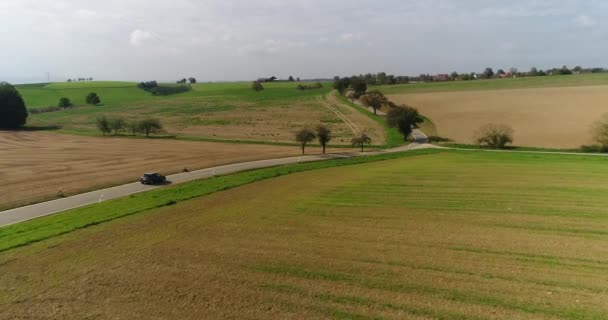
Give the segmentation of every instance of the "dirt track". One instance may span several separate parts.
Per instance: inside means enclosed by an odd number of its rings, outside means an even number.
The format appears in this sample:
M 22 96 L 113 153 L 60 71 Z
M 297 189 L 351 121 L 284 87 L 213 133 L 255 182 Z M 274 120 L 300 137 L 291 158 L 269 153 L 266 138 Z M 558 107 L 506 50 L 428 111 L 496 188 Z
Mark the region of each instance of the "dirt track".
M 0 132 L 0 208 L 7 208 L 57 197 L 60 190 L 66 195 L 134 181 L 145 171 L 159 171 L 165 173 L 181 172 L 184 168 L 197 169 L 224 164 L 294 155 L 299 154 L 299 149 L 295 147 L 212 143 L 164 140 L 129 139 L 121 138 L 99 138 L 81 137 L 40 132 Z M 309 153 L 317 153 L 320 151 L 310 148 Z
M 472 143 L 475 130 L 487 123 L 495 122 L 508 124 L 515 129 L 515 144 L 522 146 L 564 148 L 574 148 L 591 143 L 590 126 L 608 111 L 606 104 L 608 100 L 608 86 L 578 87 L 484 91 L 428 93 L 392 95 L 388 97 L 396 102 L 408 104 L 417 108 L 436 123 L 439 135 L 464 143 Z

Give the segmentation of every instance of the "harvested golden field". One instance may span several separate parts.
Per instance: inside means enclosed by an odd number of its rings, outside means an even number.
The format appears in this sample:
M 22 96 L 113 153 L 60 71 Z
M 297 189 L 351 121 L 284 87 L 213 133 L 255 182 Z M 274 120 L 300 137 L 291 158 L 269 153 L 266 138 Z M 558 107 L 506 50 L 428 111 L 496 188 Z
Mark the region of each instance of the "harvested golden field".
M 166 174 L 181 172 L 184 168 L 197 169 L 225 164 L 294 155 L 298 155 L 300 151 L 298 147 L 234 144 L 146 139 L 103 138 L 82 137 L 42 132 L 14 132 L 0 131 L 0 208 L 6 208 L 56 197 L 61 189 L 65 195 L 136 181 L 144 171 L 159 171 Z M 319 153 L 318 149 L 311 148 L 309 153 Z
M 438 153 L 295 174 L 267 180 L 143 213 L 0 253 L 0 319 L 430 319 L 604 319 L 608 311 L 608 197 L 608 158 L 592 157 L 445 151 Z
M 592 143 L 590 126 L 608 111 L 606 104 L 608 100 L 608 86 L 587 86 L 579 87 L 545 88 L 505 90 L 416 93 L 389 95 L 390 99 L 396 102 L 409 104 L 419 109 L 419 111 L 433 120 L 437 126 L 439 135 L 461 143 L 473 143 L 474 132 L 483 125 L 489 123 L 503 123 L 515 128 L 515 145 L 521 146 L 559 148 L 575 148 Z

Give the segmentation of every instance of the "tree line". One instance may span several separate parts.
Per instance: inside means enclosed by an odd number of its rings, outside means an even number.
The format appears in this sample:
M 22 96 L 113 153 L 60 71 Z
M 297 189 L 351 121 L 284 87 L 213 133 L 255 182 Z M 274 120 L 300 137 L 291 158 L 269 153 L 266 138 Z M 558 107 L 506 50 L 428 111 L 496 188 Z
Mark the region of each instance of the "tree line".
M 318 139 L 320 145 L 321 145 L 323 154 L 326 154 L 326 149 L 329 143 L 333 138 L 331 129 L 324 125 L 318 125 L 315 129 L 305 128 L 300 130 L 295 133 L 295 141 L 300 144 L 301 149 L 303 154 L 305 154 L 305 149 L 308 144 Z M 353 137 L 351 140 L 352 145 L 355 146 L 360 147 L 363 152 L 365 146 L 371 145 L 372 140 L 366 133 L 362 132 Z
M 149 81 L 147 82 L 140 82 L 137 86 L 138 88 L 151 93 L 154 95 L 164 96 L 182 93 L 190 91 L 192 89 L 190 85 L 159 85 L 157 81 Z M 182 83 L 179 80 L 178 83 Z
M 118 136 L 121 132 L 126 131 L 134 136 L 140 134 L 142 134 L 148 137 L 153 134 L 165 133 L 163 126 L 159 119 L 151 118 L 140 120 L 126 120 L 120 117 L 108 117 L 104 115 L 97 118 L 96 123 L 97 129 L 101 132 L 103 136 L 114 134 L 114 136 Z

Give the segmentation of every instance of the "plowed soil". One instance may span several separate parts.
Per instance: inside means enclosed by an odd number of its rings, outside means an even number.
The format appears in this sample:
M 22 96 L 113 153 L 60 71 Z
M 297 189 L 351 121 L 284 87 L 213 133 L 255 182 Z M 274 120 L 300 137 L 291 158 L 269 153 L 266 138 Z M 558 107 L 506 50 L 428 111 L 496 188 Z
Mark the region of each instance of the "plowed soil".
M 65 135 L 43 132 L 12 132 L 0 131 L 0 210 L 57 197 L 61 191 L 65 195 L 136 181 L 144 171 L 157 171 L 167 174 L 181 172 L 184 168 L 197 169 L 225 164 L 295 155 L 301 151 L 296 147 L 216 143 L 145 139 L 107 138 L 96 138 Z M 309 153 L 319 153 L 318 149 L 310 148 Z
M 547 88 L 502 90 L 398 94 L 389 96 L 393 101 L 410 105 L 419 109 L 421 113 L 433 120 L 437 126 L 439 135 L 461 143 L 473 143 L 474 132 L 480 127 L 488 123 L 504 123 L 515 129 L 515 145 L 534 147 L 565 148 L 576 148 L 592 142 L 590 131 L 592 124 L 608 111 L 606 104 L 608 100 L 608 86 L 587 86 L 581 87 Z

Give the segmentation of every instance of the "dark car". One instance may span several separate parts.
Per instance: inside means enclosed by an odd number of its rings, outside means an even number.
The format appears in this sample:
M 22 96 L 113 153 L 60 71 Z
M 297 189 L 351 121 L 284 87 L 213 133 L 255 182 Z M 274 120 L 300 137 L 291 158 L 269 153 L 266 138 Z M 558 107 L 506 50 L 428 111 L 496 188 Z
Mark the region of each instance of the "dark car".
M 149 185 L 160 184 L 166 182 L 166 177 L 158 173 L 146 173 L 140 178 L 140 182 L 143 184 Z

